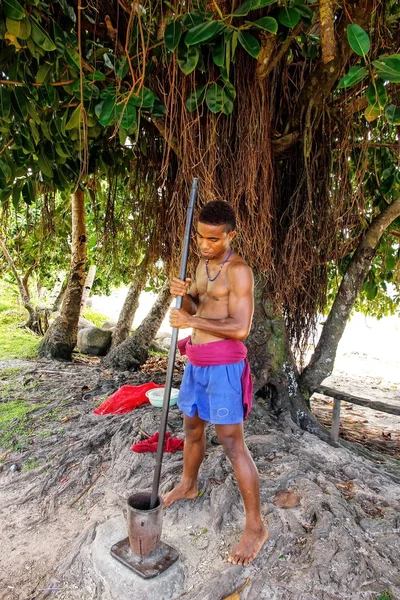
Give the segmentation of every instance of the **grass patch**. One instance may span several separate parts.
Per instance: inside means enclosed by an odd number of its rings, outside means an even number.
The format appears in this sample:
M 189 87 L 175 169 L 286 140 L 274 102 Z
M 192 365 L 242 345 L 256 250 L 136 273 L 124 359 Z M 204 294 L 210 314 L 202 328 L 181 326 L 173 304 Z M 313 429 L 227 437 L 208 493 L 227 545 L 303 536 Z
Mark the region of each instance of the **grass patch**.
M 28 459 L 23 465 L 22 470 L 23 472 L 35 469 L 36 468 L 40 465 L 39 461 L 36 459 Z
M 379 596 L 376 596 L 376 600 L 394 600 L 393 592 L 389 589 L 382 592 L 381 592 Z
M 37 434 L 38 422 L 34 419 L 30 419 L 30 413 L 46 406 L 46 404 L 30 404 L 23 399 L 14 399 L 1 403 L 0 418 L 0 447 L 6 450 L 10 448 L 16 451 L 23 451 L 27 444 L 28 439 L 33 433 Z
M 16 287 L 4 281 L 0 281 L 0 294 L 1 298 L 0 307 L 0 360 L 33 358 L 37 356 L 38 348 L 41 338 L 37 336 L 29 330 L 19 326 L 26 321 L 28 314 L 26 310 L 20 305 L 19 298 Z
M 7 368 L 1 369 L 0 374 L 0 380 L 5 380 L 16 376 L 22 369 L 19 367 L 9 367 L 11 368 Z
M 109 317 L 106 316 L 93 310 L 89 307 L 85 307 L 83 311 L 82 316 L 87 319 L 94 323 L 95 326 L 101 328 L 108 319 L 109 321 Z
M 3 404 L 0 414 L 0 426 L 4 425 L 5 423 L 14 419 L 20 419 L 37 408 L 36 406 L 30 406 L 21 400 L 11 400 Z

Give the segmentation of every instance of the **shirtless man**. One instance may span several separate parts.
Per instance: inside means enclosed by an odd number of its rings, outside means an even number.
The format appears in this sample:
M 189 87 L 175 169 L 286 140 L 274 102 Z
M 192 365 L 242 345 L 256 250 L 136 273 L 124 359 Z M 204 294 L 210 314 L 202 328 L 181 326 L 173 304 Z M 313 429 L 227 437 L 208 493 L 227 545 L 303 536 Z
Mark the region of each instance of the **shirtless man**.
M 205 205 L 200 213 L 197 228 L 197 243 L 202 257 L 197 268 L 195 283 L 173 278 L 170 287 L 172 296 L 183 296 L 183 309 L 172 309 L 170 315 L 170 326 L 177 328 L 194 328 L 191 337 L 186 346 L 188 358 L 177 404 L 184 413 L 185 442 L 183 474 L 180 484 L 164 496 L 162 504 L 166 507 L 182 499 L 194 499 L 198 496 L 197 475 L 205 454 L 205 426 L 207 421 L 214 423 L 217 436 L 231 462 L 244 502 L 246 517 L 245 530 L 239 542 L 230 554 L 229 561 L 235 564 L 246 566 L 257 556 L 268 536 L 268 532 L 261 519 L 258 472 L 244 441 L 243 430 L 244 408 L 242 390 L 242 376 L 246 367 L 246 349 L 242 342 L 250 331 L 253 312 L 253 279 L 252 272 L 243 259 L 231 250 L 230 245 L 236 234 L 235 229 L 236 223 L 234 211 L 229 204 L 223 201 L 214 201 Z M 196 366 L 190 361 L 193 353 L 195 363 L 199 354 L 201 364 L 208 365 L 207 355 L 217 356 L 217 364 L 210 359 L 214 366 Z M 231 354 L 230 364 L 224 364 L 226 354 Z M 234 356 L 238 349 L 238 362 Z

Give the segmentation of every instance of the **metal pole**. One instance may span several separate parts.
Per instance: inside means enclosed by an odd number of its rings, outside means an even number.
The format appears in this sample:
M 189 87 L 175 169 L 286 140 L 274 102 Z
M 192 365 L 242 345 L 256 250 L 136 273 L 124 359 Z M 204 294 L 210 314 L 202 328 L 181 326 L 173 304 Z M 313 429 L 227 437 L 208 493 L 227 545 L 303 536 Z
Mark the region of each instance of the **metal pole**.
M 150 509 L 153 509 L 156 505 L 158 494 L 163 454 L 163 450 L 168 416 L 174 366 L 178 335 L 178 328 L 172 328 L 171 344 L 169 351 L 169 356 L 163 400 L 163 404 L 160 423 L 159 437 L 156 458 L 156 463 L 150 503 Z M 193 218 L 194 209 L 197 193 L 197 187 L 198 181 L 195 177 L 192 183 L 186 225 L 179 278 L 184 281 L 186 278 L 186 270 L 188 258 L 190 242 L 190 236 Z M 183 298 L 179 295 L 176 299 L 175 308 L 180 309 L 182 306 Z
M 339 438 L 340 418 L 341 401 L 335 398 L 334 401 L 333 412 L 332 417 L 331 432 L 330 436 L 333 441 L 337 442 Z

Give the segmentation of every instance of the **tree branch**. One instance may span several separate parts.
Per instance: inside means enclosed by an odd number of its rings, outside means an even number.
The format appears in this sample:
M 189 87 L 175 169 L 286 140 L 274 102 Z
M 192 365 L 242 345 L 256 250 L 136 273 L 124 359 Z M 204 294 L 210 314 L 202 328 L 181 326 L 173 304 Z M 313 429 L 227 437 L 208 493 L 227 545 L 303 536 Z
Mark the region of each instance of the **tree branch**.
M 377 247 L 384 232 L 396 218 L 400 216 L 400 194 L 390 205 L 386 206 L 380 214 L 376 216 L 362 238 L 354 254 L 344 275 L 330 313 L 323 327 L 321 335 L 309 364 L 304 370 L 300 378 L 300 386 L 304 393 L 309 396 L 323 380 L 332 373 L 338 345 L 343 333 L 355 301 L 371 265 Z

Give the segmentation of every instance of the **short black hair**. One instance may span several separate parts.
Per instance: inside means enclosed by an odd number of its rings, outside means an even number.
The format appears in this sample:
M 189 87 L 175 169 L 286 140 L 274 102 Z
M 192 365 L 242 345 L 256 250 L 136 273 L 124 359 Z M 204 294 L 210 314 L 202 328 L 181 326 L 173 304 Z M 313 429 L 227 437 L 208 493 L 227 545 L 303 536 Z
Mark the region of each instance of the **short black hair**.
M 226 201 L 220 200 L 217 200 L 206 203 L 202 208 L 199 215 L 199 222 L 211 225 L 225 225 L 227 229 L 228 233 L 234 231 L 236 227 L 236 218 L 235 213 L 231 205 L 229 205 Z

